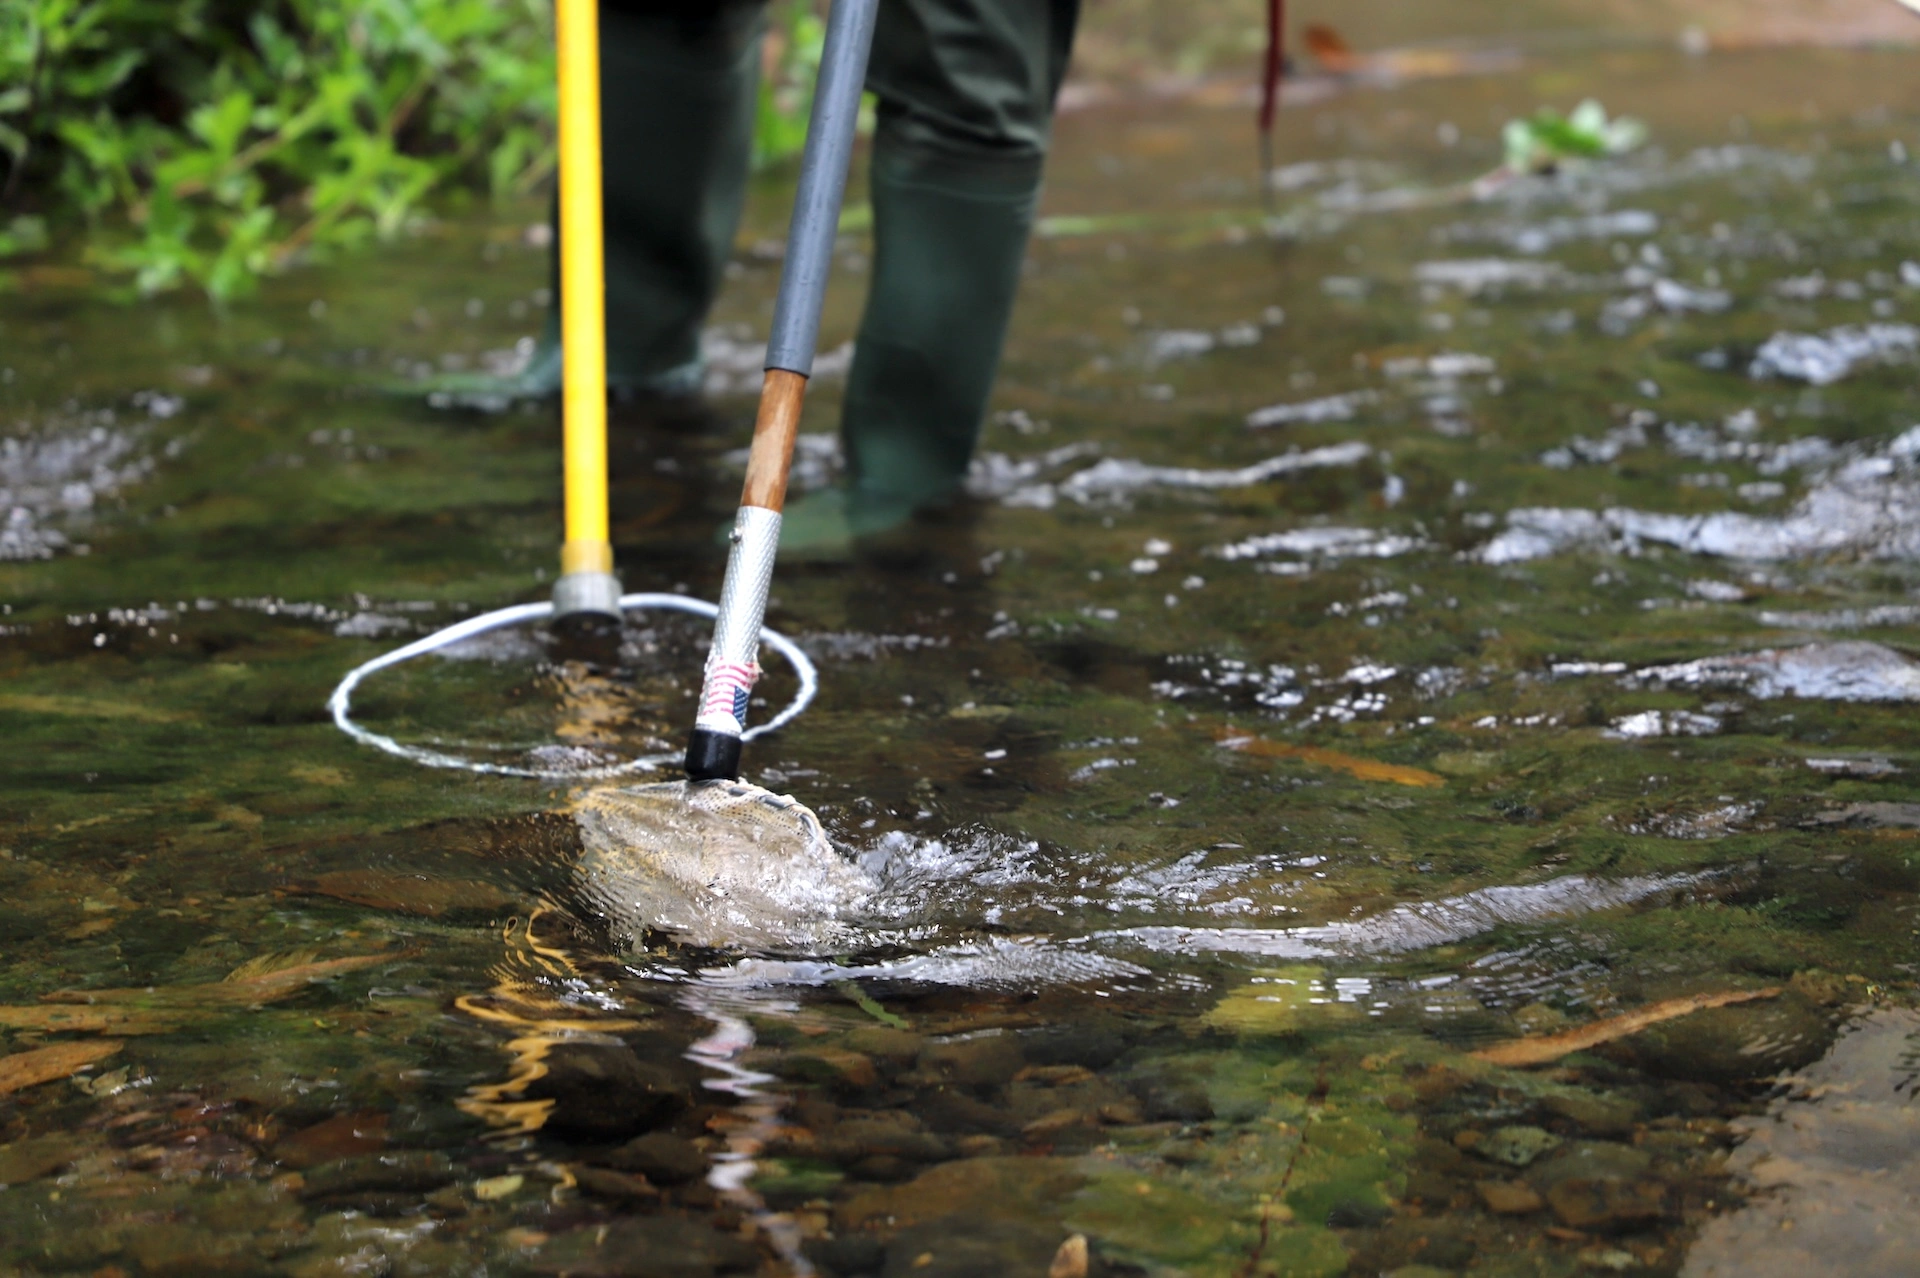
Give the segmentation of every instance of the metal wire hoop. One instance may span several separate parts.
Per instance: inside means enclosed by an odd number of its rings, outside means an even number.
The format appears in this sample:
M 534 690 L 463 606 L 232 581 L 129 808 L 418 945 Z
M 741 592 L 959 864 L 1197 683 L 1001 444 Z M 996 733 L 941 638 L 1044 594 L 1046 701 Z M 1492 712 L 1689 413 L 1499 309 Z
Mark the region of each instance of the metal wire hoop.
M 510 606 L 462 621 L 354 667 L 336 686 L 326 702 L 336 727 L 360 743 L 425 766 L 507 776 L 553 780 L 594 780 L 651 770 L 680 757 L 678 751 L 645 755 L 604 767 L 576 769 L 537 769 L 469 760 L 426 747 L 409 746 L 353 722 L 350 696 L 372 674 L 487 632 L 549 617 L 554 609 L 550 601 Z M 795 672 L 799 685 L 791 702 L 765 723 L 753 726 L 741 735 L 745 741 L 773 732 L 793 720 L 809 706 L 818 692 L 818 670 L 798 644 L 768 627 L 761 632 L 761 642 L 781 655 Z M 716 604 L 676 594 L 640 592 L 620 597 L 622 612 L 655 609 L 681 612 L 712 619 L 718 612 Z

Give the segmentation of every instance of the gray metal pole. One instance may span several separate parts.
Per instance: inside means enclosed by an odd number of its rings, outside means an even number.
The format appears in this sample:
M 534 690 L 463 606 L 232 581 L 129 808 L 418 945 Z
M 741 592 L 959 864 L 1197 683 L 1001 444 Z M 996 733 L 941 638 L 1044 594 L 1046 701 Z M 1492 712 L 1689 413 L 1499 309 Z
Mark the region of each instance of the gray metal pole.
M 828 22 L 765 367 L 811 376 L 821 310 L 835 240 L 879 0 L 833 0 Z

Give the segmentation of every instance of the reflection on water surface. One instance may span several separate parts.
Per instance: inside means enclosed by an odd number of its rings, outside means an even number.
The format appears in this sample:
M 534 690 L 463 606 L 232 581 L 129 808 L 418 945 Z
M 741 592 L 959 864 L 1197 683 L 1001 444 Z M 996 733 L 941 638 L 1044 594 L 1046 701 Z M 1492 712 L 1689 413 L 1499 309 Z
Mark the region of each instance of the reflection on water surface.
M 1914 1043 L 1913 541 L 1920 202 L 1912 54 L 1899 50 L 1684 53 L 1625 45 L 1496 59 L 1485 74 L 1321 93 L 1286 115 L 1274 225 L 1256 210 L 1238 107 L 1113 97 L 1071 114 L 970 511 L 861 566 L 784 569 L 771 618 L 822 663 L 821 703 L 751 755 L 756 779 L 808 802 L 877 886 L 838 953 L 749 955 L 618 936 L 575 886 L 582 841 L 559 786 L 413 769 L 339 737 L 321 707 L 339 674 L 389 645 L 538 590 L 556 532 L 552 410 L 446 413 L 368 388 L 422 365 L 475 365 L 531 331 L 546 267 L 521 234 L 538 207 L 447 221 L 398 254 L 288 276 L 258 305 L 220 317 L 179 301 L 128 310 L 48 285 L 10 295 L 0 474 L 7 780 L 0 802 L 0 1266 L 24 1273 L 1090 1275 L 1757 1273 L 1844 1253 L 1848 1273 L 1907 1273 L 1915 1247 L 1898 1185 Z M 585 668 L 523 633 L 381 675 L 356 704 L 370 724 L 435 747 L 587 758 L 676 740 L 702 639 L 690 622 L 637 618 L 616 671 Z M 750 406 L 723 378 L 711 402 L 617 409 L 615 535 L 628 588 L 712 594 Z M 1507 117 L 1590 94 L 1647 118 L 1655 145 L 1619 161 L 1470 198 Z M 716 321 L 717 367 L 763 332 L 773 271 L 748 253 Z M 811 409 L 803 484 L 832 478 L 832 385 Z M 827 325 L 849 330 L 860 278 L 847 272 Z M 785 195 L 767 189 L 750 239 L 776 228 Z

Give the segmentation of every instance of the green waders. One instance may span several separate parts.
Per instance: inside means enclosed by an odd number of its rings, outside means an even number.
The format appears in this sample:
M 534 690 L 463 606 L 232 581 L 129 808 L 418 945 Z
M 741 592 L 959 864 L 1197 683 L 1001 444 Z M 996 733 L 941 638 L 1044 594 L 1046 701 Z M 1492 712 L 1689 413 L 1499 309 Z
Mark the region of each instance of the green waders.
M 867 77 L 879 104 L 870 166 L 875 248 L 870 290 L 845 399 L 842 428 L 849 484 L 789 505 L 783 545 L 797 550 L 883 529 L 958 493 L 986 411 L 1034 214 L 1055 98 L 1065 71 L 1079 0 L 884 0 Z M 614 389 L 691 390 L 698 386 L 698 335 L 730 256 L 746 188 L 764 11 L 755 0 L 604 0 L 602 24 L 609 381 Z M 548 340 L 516 393 L 536 393 L 556 343 Z

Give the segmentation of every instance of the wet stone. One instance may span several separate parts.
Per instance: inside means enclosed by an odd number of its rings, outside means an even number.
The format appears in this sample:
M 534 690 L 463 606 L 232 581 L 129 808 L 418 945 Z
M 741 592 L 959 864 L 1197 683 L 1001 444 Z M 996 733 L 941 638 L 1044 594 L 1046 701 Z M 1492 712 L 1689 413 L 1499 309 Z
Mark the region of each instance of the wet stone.
M 1015 1274 L 1046 1274 L 1063 1240 L 1059 1229 L 1023 1222 L 971 1215 L 937 1220 L 904 1229 L 888 1241 L 881 1278 L 1000 1278 Z
M 956 1135 L 985 1135 L 1011 1138 L 1018 1135 L 1018 1125 L 1002 1107 L 986 1103 L 952 1087 L 940 1086 L 920 1092 L 911 1107 L 931 1128 Z
M 1564 1179 L 1583 1178 L 1606 1178 L 1629 1179 L 1645 1175 L 1652 1165 L 1652 1156 L 1637 1147 L 1611 1141 L 1580 1141 L 1569 1143 L 1551 1158 L 1543 1160 L 1531 1169 L 1528 1179 L 1536 1185 L 1549 1186 Z
M 819 1133 L 817 1148 L 821 1157 L 833 1162 L 854 1163 L 867 1158 L 884 1157 L 921 1162 L 936 1162 L 951 1157 L 952 1152 L 945 1141 L 921 1128 L 920 1121 L 908 1112 L 887 1111 L 844 1120 L 829 1132 Z
M 864 1091 L 878 1086 L 880 1077 L 872 1058 L 863 1053 L 835 1048 L 819 1047 L 786 1053 L 777 1063 L 776 1070 L 781 1077 L 798 1081 L 827 1084 L 849 1091 Z
M 1325 1223 L 1331 1228 L 1357 1229 L 1378 1227 L 1391 1219 L 1392 1213 L 1390 1208 L 1379 1203 L 1357 1198 L 1351 1198 L 1336 1202 L 1328 1210 Z
M 587 1192 L 600 1197 L 618 1200 L 638 1200 L 658 1197 L 659 1191 L 642 1175 L 586 1165 L 571 1168 L 578 1185 Z
M 918 1054 L 917 1067 L 921 1075 L 952 1085 L 970 1088 L 995 1088 L 1010 1082 L 1026 1063 L 1018 1045 L 1012 1036 L 1001 1032 L 988 1032 L 977 1036 L 930 1043 Z
M 389 1117 L 385 1112 L 366 1110 L 339 1114 L 295 1132 L 276 1143 L 271 1151 L 275 1160 L 288 1167 L 307 1168 L 348 1157 L 372 1153 L 386 1147 Z
M 1666 1187 L 1654 1181 L 1575 1177 L 1557 1182 L 1546 1191 L 1546 1199 L 1560 1223 L 1572 1229 L 1611 1231 L 1641 1227 L 1666 1215 L 1669 1209 Z
M 803 1245 L 803 1254 L 828 1278 L 866 1278 L 879 1272 L 886 1258 L 886 1248 L 879 1238 L 864 1233 L 807 1240 Z
M 1480 1180 L 1475 1187 L 1482 1202 L 1490 1212 L 1500 1215 L 1512 1215 L 1525 1214 L 1538 1210 L 1546 1204 L 1538 1192 L 1523 1184 L 1497 1180 Z
M 1561 1138 L 1541 1128 L 1532 1126 L 1508 1126 L 1494 1129 L 1472 1146 L 1472 1152 L 1482 1157 L 1517 1167 L 1526 1167 L 1543 1154 L 1559 1147 L 1563 1143 Z
M 688 1106 L 691 1092 L 680 1072 L 642 1059 L 622 1044 L 567 1043 L 552 1047 L 545 1061 L 549 1072 L 529 1085 L 526 1094 L 530 1099 L 553 1099 L 555 1103 L 545 1126 L 556 1133 L 603 1139 L 627 1136 L 660 1125 Z
M 638 1137 L 614 1150 L 600 1161 L 615 1169 L 636 1174 L 658 1184 L 677 1184 L 695 1179 L 705 1173 L 708 1163 L 706 1155 L 688 1139 L 665 1132 L 653 1132 Z
M 1074 1065 L 1097 1071 L 1113 1063 L 1127 1050 L 1128 1042 L 1119 1030 L 1100 1025 L 1065 1024 L 1045 1027 L 1021 1035 L 1020 1045 L 1027 1060 L 1038 1066 Z
M 126 1252 L 144 1274 L 198 1278 L 202 1275 L 240 1275 L 256 1273 L 259 1258 L 255 1240 L 244 1232 L 218 1229 L 189 1223 L 153 1222 L 128 1235 Z
M 1603 1136 L 1624 1135 L 1631 1132 L 1639 1116 L 1638 1108 L 1629 1101 L 1593 1093 L 1558 1093 L 1542 1098 L 1541 1107 L 1551 1114 L 1572 1124 L 1584 1133 Z
M 714 1275 L 754 1272 L 760 1266 L 760 1252 L 737 1236 L 719 1232 L 705 1224 L 676 1215 L 619 1220 L 610 1224 L 584 1226 L 552 1238 L 527 1265 L 529 1272 L 573 1278 L 710 1278 Z
M 1825 1008 L 1841 1007 L 1859 998 L 1861 994 L 1859 986 L 1851 983 L 1843 976 L 1818 969 L 1803 969 L 1794 973 L 1788 984 L 1794 992 L 1814 1005 Z
M 72 1160 L 84 1147 L 84 1142 L 75 1136 L 58 1133 L 17 1141 L 0 1147 L 0 1185 L 24 1184 L 57 1170 Z
M 895 1070 L 911 1066 L 928 1044 L 922 1036 L 892 1027 L 873 1025 L 859 1028 L 848 1033 L 843 1040 L 848 1050 L 866 1055 L 884 1067 Z
M 453 1164 L 445 1155 L 422 1151 L 406 1151 L 349 1158 L 318 1166 L 306 1172 L 300 1196 L 310 1201 L 334 1201 L 390 1194 L 406 1195 L 426 1192 L 452 1182 L 457 1174 Z

